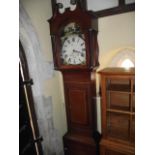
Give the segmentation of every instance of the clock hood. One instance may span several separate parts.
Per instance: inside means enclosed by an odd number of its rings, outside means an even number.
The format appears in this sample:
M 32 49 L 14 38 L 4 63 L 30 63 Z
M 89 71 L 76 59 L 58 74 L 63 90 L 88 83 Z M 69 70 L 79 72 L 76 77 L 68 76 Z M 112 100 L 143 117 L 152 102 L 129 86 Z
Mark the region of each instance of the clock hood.
M 80 25 L 81 29 L 83 30 L 87 30 L 91 29 L 98 30 L 98 24 L 96 16 L 92 13 L 94 12 L 84 10 L 81 6 L 80 3 L 77 3 L 76 9 L 73 11 L 71 11 L 68 7 L 65 12 L 61 14 L 58 9 L 58 4 L 56 7 L 53 15 L 51 19 L 48 20 L 48 21 L 50 25 L 50 34 L 53 35 L 58 34 L 61 27 L 63 27 L 69 23 L 74 22 Z

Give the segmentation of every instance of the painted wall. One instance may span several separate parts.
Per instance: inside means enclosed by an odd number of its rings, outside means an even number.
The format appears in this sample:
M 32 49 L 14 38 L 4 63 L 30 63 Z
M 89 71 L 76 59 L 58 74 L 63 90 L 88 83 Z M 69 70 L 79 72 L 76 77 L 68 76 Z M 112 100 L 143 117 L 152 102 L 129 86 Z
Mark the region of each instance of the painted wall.
M 21 0 L 22 4 L 29 16 L 33 25 L 34 26 L 38 36 L 40 43 L 45 61 L 51 61 L 53 62 L 52 54 L 52 50 L 50 34 L 49 25 L 47 21 L 52 16 L 51 1 L 52 0 Z M 44 93 L 45 97 L 52 96 L 53 112 L 54 125 L 61 135 L 62 137 L 66 131 L 66 117 L 64 101 L 63 92 L 63 86 L 60 72 L 54 71 L 52 77 L 45 81 L 44 86 Z M 53 68 L 50 69 L 53 70 Z
M 103 68 L 108 66 L 108 65 L 111 60 L 119 50 L 120 49 L 126 47 L 130 48 L 134 48 L 135 44 L 135 29 L 134 31 L 135 23 L 135 13 L 133 12 L 129 12 L 131 13 L 127 13 L 116 15 L 110 16 L 102 18 L 99 19 L 99 32 L 98 36 L 99 48 L 100 53 L 99 56 L 100 65 L 99 69 Z M 52 13 L 51 6 L 51 0 L 22 0 L 22 3 L 25 9 L 29 15 L 32 21 L 32 23 L 36 29 L 40 42 L 42 49 L 44 57 L 47 61 L 53 61 L 52 54 L 51 41 L 50 37 L 49 26 L 47 20 L 51 17 Z M 54 125 L 59 131 L 62 136 L 66 131 L 66 118 L 64 101 L 63 90 L 62 76 L 61 76 L 60 72 L 54 71 L 53 74 L 52 78 L 51 78 L 45 82 L 44 86 L 44 90 L 45 96 L 52 96 L 53 107 L 53 111 Z M 100 131 L 100 104 L 98 104 L 98 127 Z
M 100 68 L 102 68 L 107 67 L 109 62 L 110 62 L 113 57 L 120 49 L 125 48 L 134 48 L 135 46 L 135 12 L 128 12 L 130 13 L 126 13 L 117 15 L 109 16 L 102 18 L 99 19 L 99 32 L 98 37 L 100 56 L 99 54 Z

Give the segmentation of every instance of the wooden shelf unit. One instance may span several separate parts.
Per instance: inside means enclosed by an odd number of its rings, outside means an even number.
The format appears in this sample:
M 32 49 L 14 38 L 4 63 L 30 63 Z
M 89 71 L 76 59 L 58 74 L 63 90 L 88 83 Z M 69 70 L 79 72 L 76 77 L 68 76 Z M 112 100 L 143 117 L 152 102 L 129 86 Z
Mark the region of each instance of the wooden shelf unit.
M 135 135 L 135 69 L 133 68 L 128 69 L 122 68 L 106 68 L 100 71 L 99 71 L 101 83 L 101 89 L 102 99 L 101 108 L 102 130 L 102 136 L 100 144 L 100 155 L 134 155 Z

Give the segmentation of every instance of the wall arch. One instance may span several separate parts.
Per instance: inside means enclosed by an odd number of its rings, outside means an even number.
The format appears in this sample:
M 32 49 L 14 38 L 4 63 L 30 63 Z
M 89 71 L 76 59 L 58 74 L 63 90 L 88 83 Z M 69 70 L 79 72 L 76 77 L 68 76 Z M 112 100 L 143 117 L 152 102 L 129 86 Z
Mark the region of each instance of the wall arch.
M 123 49 L 119 49 L 116 54 L 112 57 L 111 62 L 110 60 L 108 66 L 111 67 L 121 67 L 122 64 L 124 60 L 128 60 L 127 59 L 131 61 L 135 67 L 135 52 L 133 48 L 121 48 Z
M 40 133 L 43 138 L 44 139 L 42 143 L 43 151 L 45 155 L 62 155 L 63 153 L 62 141 L 60 136 L 57 131 L 54 127 L 53 123 L 52 106 L 52 97 L 45 97 L 43 91 L 43 85 L 45 81 L 53 75 L 53 64 L 48 62 L 45 62 L 43 58 L 42 51 L 38 37 L 34 27 L 33 26 L 30 18 L 24 9 L 21 3 L 20 2 L 19 15 L 19 37 L 21 42 L 24 49 L 27 60 L 29 71 L 30 76 L 33 80 L 34 81 L 34 85 L 32 87 L 32 91 L 34 100 L 34 104 Z

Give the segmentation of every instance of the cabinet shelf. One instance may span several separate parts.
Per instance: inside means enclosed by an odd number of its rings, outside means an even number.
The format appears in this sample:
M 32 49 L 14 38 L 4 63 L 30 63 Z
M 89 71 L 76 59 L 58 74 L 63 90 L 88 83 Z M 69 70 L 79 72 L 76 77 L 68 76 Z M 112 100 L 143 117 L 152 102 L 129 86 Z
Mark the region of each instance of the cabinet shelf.
M 123 110 L 111 109 L 107 109 L 107 112 L 111 112 L 123 114 L 134 115 L 136 114 L 133 112 Z
M 116 105 L 118 106 L 113 106 L 107 107 L 107 110 L 110 109 L 108 110 L 112 109 L 122 111 L 130 112 L 130 108 L 126 106 L 120 106 Z
M 107 91 L 112 92 L 126 93 L 131 94 L 131 90 L 129 85 L 117 84 L 110 84 L 107 89 Z

